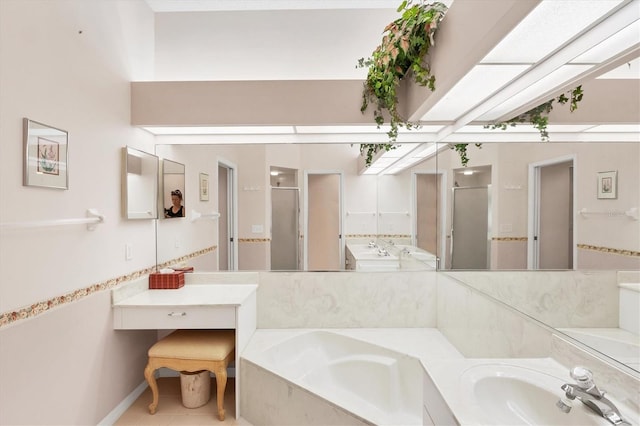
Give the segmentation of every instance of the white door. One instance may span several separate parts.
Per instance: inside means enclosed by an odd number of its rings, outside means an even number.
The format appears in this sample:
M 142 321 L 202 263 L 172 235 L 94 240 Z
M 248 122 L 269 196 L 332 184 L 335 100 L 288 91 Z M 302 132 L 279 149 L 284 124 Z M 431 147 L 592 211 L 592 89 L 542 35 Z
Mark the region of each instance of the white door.
M 304 256 L 305 270 L 338 270 L 343 269 L 342 228 L 342 172 L 305 172 L 305 249 Z
M 236 211 L 237 201 L 236 170 L 235 165 L 223 160 L 218 160 L 218 208 L 220 215 L 218 223 L 218 240 L 219 244 L 218 251 L 218 260 L 219 270 L 238 270 L 237 251 L 237 215 Z
M 575 265 L 576 251 L 574 236 L 575 229 L 574 218 L 575 211 L 574 200 L 574 175 L 575 159 L 571 156 L 529 164 L 529 187 L 531 188 L 529 196 L 528 264 L 528 269 L 574 269 Z

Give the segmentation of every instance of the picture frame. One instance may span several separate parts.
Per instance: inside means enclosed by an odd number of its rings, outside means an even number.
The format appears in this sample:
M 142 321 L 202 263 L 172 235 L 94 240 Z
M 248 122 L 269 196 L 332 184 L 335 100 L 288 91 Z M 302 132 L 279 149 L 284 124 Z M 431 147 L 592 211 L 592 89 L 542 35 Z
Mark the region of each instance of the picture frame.
M 209 175 L 204 173 L 200 173 L 199 175 L 200 201 L 209 201 Z
M 599 172 L 597 178 L 597 199 L 617 199 L 617 188 L 618 184 L 617 179 L 617 171 L 607 171 L 603 172 Z
M 24 154 L 23 173 L 23 186 L 34 186 L 68 190 L 69 185 L 68 142 L 68 132 L 27 118 L 23 118 L 23 150 Z

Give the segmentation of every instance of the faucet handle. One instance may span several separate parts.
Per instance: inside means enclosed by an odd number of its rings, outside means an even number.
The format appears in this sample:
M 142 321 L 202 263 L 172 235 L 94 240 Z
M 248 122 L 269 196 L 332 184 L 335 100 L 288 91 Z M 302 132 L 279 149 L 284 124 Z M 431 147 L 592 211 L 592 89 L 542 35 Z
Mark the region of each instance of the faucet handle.
M 580 386 L 586 389 L 591 388 L 594 384 L 593 377 L 593 373 L 589 369 L 579 366 L 577 366 L 570 370 L 570 375 L 572 379 L 576 380 Z

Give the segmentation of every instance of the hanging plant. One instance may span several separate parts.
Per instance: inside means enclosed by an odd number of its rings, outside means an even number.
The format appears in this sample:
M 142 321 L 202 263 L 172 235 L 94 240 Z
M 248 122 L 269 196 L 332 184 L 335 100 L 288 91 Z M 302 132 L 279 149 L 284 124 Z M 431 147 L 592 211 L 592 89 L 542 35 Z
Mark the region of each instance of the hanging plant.
M 556 102 L 563 105 L 569 102 L 569 108 L 571 113 L 578 108 L 578 104 L 583 98 L 582 86 L 578 86 L 571 91 L 560 95 L 538 106 L 507 121 L 485 125 L 484 128 L 493 130 L 498 129 L 505 130 L 509 127 L 513 127 L 520 123 L 531 123 L 540 133 L 541 141 L 549 141 L 549 135 L 547 130 L 548 122 L 548 117 L 553 108 L 553 104 Z M 452 144 L 449 146 L 458 153 L 463 167 L 467 167 L 469 160 L 466 143 Z M 476 147 L 481 147 L 482 143 L 476 143 Z
M 360 153 L 365 159 L 365 163 L 367 167 L 371 164 L 373 158 L 378 152 L 382 150 L 389 151 L 394 149 L 399 145 L 391 144 L 379 144 L 373 143 L 375 144 L 360 144 Z
M 375 49 L 370 58 L 362 58 L 358 60 L 357 68 L 368 67 L 368 73 L 363 90 L 361 110 L 364 114 L 370 105 L 375 105 L 374 119 L 379 128 L 385 121 L 385 117 L 388 117 L 390 128 L 387 134 L 391 143 L 382 145 L 382 148 L 374 148 L 370 146 L 376 144 L 362 144 L 361 151 L 367 154 L 367 166 L 369 166 L 374 154 L 381 149 L 388 149 L 396 141 L 399 127 L 411 129 L 419 126 L 408 121 L 398 113 L 397 106 L 398 102 L 397 91 L 401 81 L 411 70 L 411 76 L 416 83 L 433 91 L 435 87 L 435 78 L 431 73 L 430 67 L 424 60 L 434 42 L 434 36 L 439 23 L 445 15 L 447 8 L 443 3 L 437 2 L 427 4 L 421 1 L 413 5 L 413 0 L 404 0 L 397 10 L 403 14 L 384 28 L 382 43 Z
M 549 141 L 549 135 L 547 130 L 548 122 L 548 117 L 553 108 L 554 101 L 564 106 L 569 101 L 569 109 L 571 113 L 578 108 L 578 103 L 583 99 L 583 91 L 581 85 L 568 92 L 563 93 L 557 97 L 550 100 L 540 105 L 505 122 L 500 122 L 486 125 L 483 127 L 494 130 L 497 129 L 506 130 L 508 126 L 513 127 L 520 123 L 531 123 L 540 133 L 542 141 Z
M 450 148 L 455 150 L 458 154 L 460 158 L 463 167 L 467 167 L 468 161 L 469 163 L 469 158 L 467 153 L 468 143 L 460 143 L 458 144 L 449 144 Z M 482 143 L 475 143 L 475 147 L 481 148 Z

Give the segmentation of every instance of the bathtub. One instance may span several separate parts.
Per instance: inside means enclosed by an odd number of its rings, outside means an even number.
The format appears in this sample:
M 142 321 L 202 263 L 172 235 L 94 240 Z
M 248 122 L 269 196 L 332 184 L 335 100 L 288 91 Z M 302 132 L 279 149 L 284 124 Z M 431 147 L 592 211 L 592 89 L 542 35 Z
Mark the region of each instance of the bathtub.
M 422 425 L 422 405 L 423 367 L 417 358 L 346 336 L 323 330 L 313 330 L 296 335 L 274 345 L 254 357 L 253 361 L 272 372 L 368 422 L 380 425 Z

